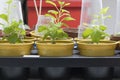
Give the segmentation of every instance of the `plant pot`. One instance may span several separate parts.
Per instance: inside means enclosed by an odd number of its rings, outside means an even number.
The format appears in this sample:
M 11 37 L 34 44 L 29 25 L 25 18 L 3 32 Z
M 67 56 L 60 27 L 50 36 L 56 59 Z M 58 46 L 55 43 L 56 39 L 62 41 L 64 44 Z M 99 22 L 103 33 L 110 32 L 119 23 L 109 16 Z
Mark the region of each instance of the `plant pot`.
M 26 29 L 26 36 L 32 37 L 31 36 L 30 32 L 34 30 L 31 29 Z
M 110 40 L 115 41 L 119 41 L 120 40 L 120 36 L 112 35 L 110 36 Z M 119 44 L 117 44 L 116 49 L 116 50 L 120 50 L 120 48 Z
M 110 38 L 110 40 L 115 41 L 119 41 L 120 40 L 120 36 L 111 35 Z
M 69 35 L 67 36 L 74 38 L 78 36 L 78 29 L 74 28 L 64 28 L 63 30 Z
M 34 37 L 40 38 L 42 37 L 34 32 L 36 31 L 31 31 L 30 34 L 33 38 Z
M 26 36 L 24 39 L 24 41 L 36 41 L 38 39 L 35 37 L 30 37 Z
M 114 56 L 115 52 L 116 45 L 117 43 L 113 41 L 100 41 L 100 43 L 96 44 L 91 43 L 91 41 L 79 41 L 78 44 L 78 48 L 80 51 L 80 55 L 87 56 Z
M 72 41 L 68 41 L 66 40 L 64 41 L 57 41 L 56 44 L 51 44 L 51 42 L 49 41 L 42 41 L 44 42 L 40 41 L 42 42 L 37 42 L 38 54 L 41 56 L 51 56 L 52 57 L 57 56 L 55 57 L 60 56 L 72 56 L 73 50 L 74 45 Z M 62 52 L 61 53 L 61 51 L 62 51 Z
M 0 56 L 12 56 L 10 57 L 14 56 L 12 57 L 17 56 L 29 55 L 31 51 L 33 44 L 31 41 L 26 41 L 23 43 L 21 43 L 11 44 L 6 41 L 0 41 Z

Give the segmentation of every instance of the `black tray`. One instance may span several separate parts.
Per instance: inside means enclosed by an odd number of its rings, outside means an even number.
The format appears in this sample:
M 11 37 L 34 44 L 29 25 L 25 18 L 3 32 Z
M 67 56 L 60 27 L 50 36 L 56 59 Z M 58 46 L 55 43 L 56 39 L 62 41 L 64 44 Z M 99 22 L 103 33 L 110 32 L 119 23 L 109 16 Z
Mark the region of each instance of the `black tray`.
M 86 57 L 78 55 L 79 54 L 74 54 L 73 56 L 65 57 L 28 57 L 30 56 L 26 57 L 0 57 L 0 67 L 7 67 L 5 66 L 9 67 L 7 66 L 12 67 L 107 67 L 120 66 L 120 56 L 119 51 L 116 51 L 116 55 L 111 57 Z

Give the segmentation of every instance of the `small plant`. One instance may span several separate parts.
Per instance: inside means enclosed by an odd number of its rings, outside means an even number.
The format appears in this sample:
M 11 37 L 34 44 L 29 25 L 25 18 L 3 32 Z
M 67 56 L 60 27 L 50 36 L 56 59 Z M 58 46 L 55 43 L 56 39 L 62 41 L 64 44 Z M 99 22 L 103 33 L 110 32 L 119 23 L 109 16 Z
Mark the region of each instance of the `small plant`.
M 39 29 L 38 31 L 41 32 L 45 33 L 44 34 L 43 40 L 47 39 L 48 37 L 50 39 L 52 44 L 55 44 L 56 42 L 56 40 L 65 39 L 68 37 L 67 33 L 64 32 L 63 29 L 59 28 L 61 27 L 61 24 L 57 23 L 59 24 L 50 23 L 49 26 L 46 26 L 42 25 Z
M 69 5 L 70 5 L 70 3 L 66 3 L 63 1 L 57 1 L 60 7 L 60 8 L 57 7 L 57 3 L 56 5 L 53 1 L 47 0 L 46 1 L 46 3 L 53 5 L 56 9 L 57 10 L 48 10 L 48 13 L 44 15 L 49 17 L 54 21 L 52 22 L 51 22 L 47 25 L 49 26 L 43 25 L 41 25 L 38 30 L 38 32 L 39 32 L 43 33 L 44 37 L 43 35 L 43 40 L 47 39 L 48 37 L 51 41 L 51 43 L 55 44 L 56 42 L 56 40 L 64 39 L 68 38 L 67 32 L 66 34 L 61 27 L 64 25 L 65 26 L 69 26 L 65 23 L 63 22 L 65 21 L 69 21 L 74 20 L 76 19 L 72 18 L 69 11 L 63 8 L 65 7 Z
M 111 18 L 111 15 L 105 15 L 107 12 L 109 8 L 110 7 L 108 7 L 101 9 L 101 11 L 96 15 L 94 15 L 94 19 L 93 19 L 91 24 L 87 24 L 83 23 L 87 26 L 88 26 L 82 34 L 82 37 L 85 38 L 90 38 L 91 39 L 93 43 L 99 43 L 100 40 L 106 38 L 104 37 L 109 36 L 105 31 L 107 28 L 103 23 L 102 21 L 108 18 Z
M 10 14 L 10 8 L 11 4 L 13 1 L 14 0 L 9 0 L 5 3 L 9 5 L 8 6 L 7 13 L 5 14 L 0 14 L 0 19 L 5 20 L 3 21 L 7 23 L 5 24 L 0 23 L 0 25 L 2 25 L 4 30 L 3 31 L 4 36 L 3 39 L 7 39 L 9 43 L 10 42 L 11 43 L 22 42 L 22 39 L 25 35 L 25 30 L 23 30 L 23 29 L 19 27 L 21 25 L 22 21 L 21 20 L 17 22 L 17 21 L 14 20 L 10 22 L 9 20 Z

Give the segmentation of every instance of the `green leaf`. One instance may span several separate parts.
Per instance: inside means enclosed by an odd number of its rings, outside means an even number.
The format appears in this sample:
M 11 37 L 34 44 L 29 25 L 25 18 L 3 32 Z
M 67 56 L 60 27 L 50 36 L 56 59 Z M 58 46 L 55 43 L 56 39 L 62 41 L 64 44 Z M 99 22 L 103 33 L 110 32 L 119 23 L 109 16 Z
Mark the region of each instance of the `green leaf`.
M 43 40 L 47 39 L 49 35 L 49 33 L 45 33 L 47 34 L 44 34 Z
M 48 13 L 53 13 L 51 14 L 57 15 L 59 13 L 55 10 L 48 10 Z
M 70 17 L 65 17 L 64 19 L 63 17 L 63 22 L 64 20 L 67 21 L 76 20 L 74 18 Z
M 112 16 L 110 15 L 106 16 L 104 16 L 103 19 L 110 18 L 112 18 Z
M 26 35 L 26 31 L 22 29 L 20 31 L 21 33 L 20 34 L 25 36 Z
M 106 14 L 108 12 L 109 8 L 110 7 L 105 7 L 107 8 L 102 8 L 100 12 L 100 14 Z
M 69 6 L 70 4 L 71 3 L 67 3 L 63 6 Z
M 8 16 L 5 14 L 0 14 L 0 18 L 6 21 L 7 23 L 8 21 Z
M 84 32 L 82 34 L 83 39 L 84 38 L 88 38 L 91 34 L 93 30 L 90 28 L 86 28 Z
M 65 23 L 62 23 L 63 26 L 68 27 L 70 26 Z
M 65 33 L 62 29 L 58 29 L 57 31 L 57 35 L 58 37 L 56 38 L 61 39 L 66 39 L 68 37 L 67 33 Z
M 6 34 L 10 34 L 13 30 L 13 28 L 9 27 L 5 27 L 3 32 Z
M 10 4 L 11 4 L 13 0 L 9 0 L 5 3 Z
M 40 27 L 39 25 L 38 32 L 42 32 L 48 29 L 47 28 L 45 25 L 41 25 Z
M 101 40 L 101 36 L 102 36 L 100 31 L 98 30 L 94 30 L 91 34 L 92 43 L 93 42 L 97 43 Z
M 50 25 L 51 28 L 59 28 L 63 25 L 62 24 L 61 22 L 57 23 L 55 23 L 51 22 Z
M 68 10 L 62 9 L 63 14 L 64 12 L 68 13 L 70 13 Z M 70 15 L 71 14 L 69 14 L 69 15 Z
M 62 23 L 60 22 L 55 24 L 54 25 L 54 26 L 60 28 L 62 25 Z
M 49 14 L 45 14 L 45 16 L 50 17 L 54 20 L 56 19 L 53 15 Z
M 21 23 L 22 22 L 12 21 L 12 23 L 10 25 L 11 27 L 18 28 Z
M 99 26 L 100 30 L 105 31 L 107 29 L 106 26 L 102 25 Z
M 14 34 L 8 36 L 8 38 L 7 38 L 10 43 L 16 43 L 18 40 L 18 35 L 16 33 L 12 33 Z
M 112 16 L 110 15 L 108 15 L 107 18 L 112 18 Z
M 46 3 L 50 4 L 56 7 L 58 6 L 53 2 L 51 1 L 46 1 Z
M 63 1 L 58 1 L 59 5 L 64 5 L 65 2 Z

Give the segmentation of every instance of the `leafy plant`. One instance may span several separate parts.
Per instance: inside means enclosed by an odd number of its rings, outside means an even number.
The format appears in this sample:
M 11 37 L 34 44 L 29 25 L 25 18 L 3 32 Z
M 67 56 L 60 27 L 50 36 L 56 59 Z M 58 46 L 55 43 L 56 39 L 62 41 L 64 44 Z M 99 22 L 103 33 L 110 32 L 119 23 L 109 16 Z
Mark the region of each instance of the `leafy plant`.
M 61 27 L 61 24 L 57 23 L 58 24 L 50 23 L 49 26 L 43 26 L 45 25 L 40 26 L 39 30 L 37 31 L 45 33 L 44 34 L 43 40 L 44 40 L 48 38 L 52 41 L 50 42 L 54 44 L 56 43 L 56 40 L 65 39 L 68 37 L 67 33 L 64 32 L 63 29 L 59 28 Z
M 83 39 L 84 38 L 88 38 L 92 39 L 92 42 L 95 43 L 99 43 L 100 40 L 105 38 L 106 36 L 110 36 L 104 31 L 108 28 L 102 23 L 102 20 L 104 20 L 108 18 L 111 18 L 111 15 L 106 15 L 106 14 L 109 9 L 109 7 L 108 7 L 101 9 L 101 11 L 96 15 L 94 15 L 94 19 L 93 19 L 91 24 L 86 24 L 84 25 L 88 26 L 82 34 Z
M 9 5 L 8 6 L 7 13 L 5 14 L 0 14 L 0 18 L 4 21 L 6 22 L 6 24 L 0 23 L 0 25 L 2 25 L 4 29 L 3 31 L 4 35 L 3 39 L 7 39 L 10 43 L 22 42 L 23 35 L 24 37 L 25 35 L 25 30 L 23 30 L 23 29 L 19 27 L 21 25 L 22 21 L 21 20 L 17 22 L 18 21 L 13 20 L 12 22 L 9 21 L 10 13 L 10 6 L 13 1 L 14 0 L 9 0 L 5 3 Z
M 68 25 L 63 21 L 68 21 L 75 20 L 75 19 L 71 17 L 70 12 L 68 10 L 64 9 L 65 7 L 70 5 L 70 3 L 67 3 L 64 1 L 57 0 L 57 1 L 59 8 L 58 8 L 56 3 L 55 2 L 50 0 L 46 0 L 46 4 L 47 3 L 55 7 L 55 10 L 48 10 L 47 14 L 44 15 L 51 17 L 54 21 L 55 24 L 60 23 L 61 23 L 61 27 L 63 24 L 63 26 L 67 26 L 68 28 Z
M 68 34 L 64 32 L 62 28 L 60 27 L 64 25 L 65 26 L 69 26 L 63 21 L 68 21 L 75 20 L 75 19 L 71 17 L 70 12 L 68 10 L 64 9 L 66 6 L 70 5 L 70 3 L 67 3 L 63 1 L 57 1 L 60 7 L 61 8 L 58 8 L 56 3 L 50 0 L 46 0 L 46 3 L 50 4 L 56 8 L 56 10 L 48 10 L 48 13 L 44 15 L 49 17 L 52 18 L 53 22 L 50 22 L 48 26 L 44 25 L 41 25 L 38 30 L 38 32 L 39 32 L 43 33 L 44 37 L 43 35 L 43 40 L 47 39 L 48 37 L 51 41 L 51 43 L 55 44 L 56 42 L 56 40 L 64 39 L 68 38 Z

